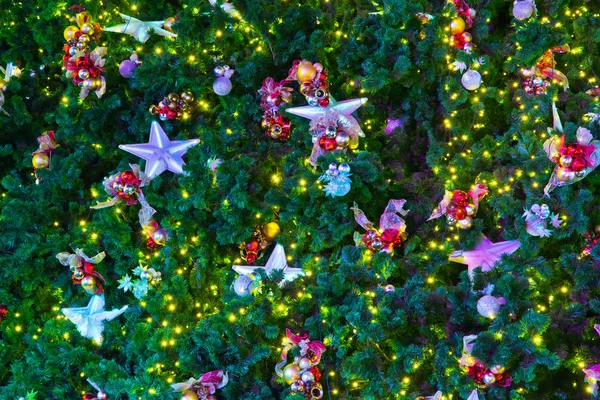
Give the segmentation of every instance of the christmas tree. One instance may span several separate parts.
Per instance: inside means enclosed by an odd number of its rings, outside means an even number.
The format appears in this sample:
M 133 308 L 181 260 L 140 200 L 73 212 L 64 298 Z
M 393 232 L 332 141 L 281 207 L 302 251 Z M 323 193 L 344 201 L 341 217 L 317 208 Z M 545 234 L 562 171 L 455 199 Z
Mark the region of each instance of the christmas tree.
M 425 0 L 187 1 L 86 1 L 78 4 L 24 0 L 18 3 L 4 1 L 0 18 L 0 138 L 1 191 L 0 202 L 0 398 L 96 399 L 490 399 L 587 399 L 597 395 L 600 368 L 600 258 L 600 214 L 594 194 L 600 194 L 598 100 L 600 5 L 584 1 L 480 0 L 430 2 Z

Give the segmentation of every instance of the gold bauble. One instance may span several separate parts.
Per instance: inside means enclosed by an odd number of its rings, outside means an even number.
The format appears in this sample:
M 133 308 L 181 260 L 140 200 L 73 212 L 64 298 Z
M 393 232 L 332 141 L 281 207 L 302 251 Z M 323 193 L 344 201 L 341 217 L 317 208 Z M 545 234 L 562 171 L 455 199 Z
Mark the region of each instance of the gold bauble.
M 300 371 L 299 367 L 295 364 L 289 364 L 284 367 L 283 372 L 283 378 L 286 383 L 289 384 L 299 379 L 300 375 Z
M 79 28 L 75 26 L 68 26 L 64 31 L 64 37 L 67 41 L 75 38 L 75 34 L 79 31 Z
M 181 393 L 182 395 L 181 400 L 199 400 L 199 399 L 195 392 L 191 390 L 186 390 Z
M 452 34 L 455 35 L 459 34 L 465 31 L 466 27 L 466 23 L 465 22 L 461 17 L 457 17 L 452 20 L 450 24 L 450 29 Z
M 350 149 L 354 149 L 358 148 L 359 144 L 359 140 L 358 136 L 350 136 L 350 140 L 348 146 Z
M 90 275 L 84 277 L 81 281 L 81 285 L 83 289 L 87 292 L 91 294 L 95 294 L 97 291 L 96 281 L 95 277 L 94 277 Z
M 163 24 L 164 29 L 168 31 L 172 32 L 172 26 L 176 21 L 177 20 L 173 17 L 170 17 L 166 18 Z
M 4 90 L 7 84 L 7 81 L 1 78 L 0 79 L 0 90 Z
M 462 37 L 465 43 L 469 43 L 472 42 L 472 35 L 468 32 L 463 32 L 462 35 Z
M 298 80 L 301 82 L 309 82 L 315 79 L 317 71 L 316 69 L 310 61 L 303 61 L 298 67 L 297 72 Z
M 94 33 L 94 29 L 93 25 L 89 24 L 86 23 L 81 26 L 81 30 L 84 34 L 89 35 L 93 35 Z
M 175 93 L 170 93 L 167 97 L 169 101 L 174 102 L 180 101 L 179 100 L 179 95 Z
M 278 236 L 281 231 L 281 230 L 280 226 L 276 223 L 274 222 L 270 222 L 263 227 L 263 232 L 267 238 L 269 240 L 273 240 Z
M 190 103 L 194 101 L 194 95 L 190 92 L 184 92 L 183 94 L 182 92 L 181 99 L 184 101 Z
M 43 153 L 37 153 L 33 155 L 32 162 L 33 167 L 37 169 L 42 168 L 47 168 L 49 165 L 49 157 L 47 154 Z

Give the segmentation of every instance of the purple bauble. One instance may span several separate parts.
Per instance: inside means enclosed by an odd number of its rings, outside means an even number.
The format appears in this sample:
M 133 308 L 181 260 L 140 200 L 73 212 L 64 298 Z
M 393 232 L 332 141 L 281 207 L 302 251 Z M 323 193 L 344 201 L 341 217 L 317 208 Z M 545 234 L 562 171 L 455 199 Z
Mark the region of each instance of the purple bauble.
M 135 62 L 130 60 L 125 60 L 120 64 L 119 69 L 119 74 L 125 78 L 131 78 L 135 69 L 137 68 L 137 66 Z

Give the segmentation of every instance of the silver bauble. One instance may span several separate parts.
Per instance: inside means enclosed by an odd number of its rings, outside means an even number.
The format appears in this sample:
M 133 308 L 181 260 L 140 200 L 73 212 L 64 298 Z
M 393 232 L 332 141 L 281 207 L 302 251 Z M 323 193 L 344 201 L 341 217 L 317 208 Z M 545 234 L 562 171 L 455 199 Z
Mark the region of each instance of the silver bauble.
M 332 126 L 327 126 L 325 130 L 325 136 L 328 138 L 332 138 L 336 137 L 336 127 Z
M 496 297 L 490 295 L 486 295 L 482 297 L 477 301 L 477 311 L 483 316 L 487 318 L 493 319 L 498 315 L 501 305 L 498 301 Z
M 494 374 L 490 372 L 484 373 L 483 380 L 486 385 L 492 385 L 496 382 L 496 378 Z
M 513 15 L 516 19 L 521 21 L 530 18 L 533 13 L 534 8 L 532 2 L 529 0 L 515 0 L 513 7 Z
M 254 288 L 254 282 L 249 276 L 244 274 L 237 277 L 234 283 L 234 290 L 237 295 L 242 297 L 249 296 L 252 292 Z
M 314 382 L 315 378 L 313 373 L 309 371 L 305 371 L 307 372 L 302 373 L 301 378 L 304 383 Z
M 350 141 L 350 136 L 347 132 L 343 131 L 338 131 L 335 137 L 336 143 L 338 147 L 343 148 L 347 147 Z
M 470 69 L 464 73 L 461 79 L 461 82 L 466 89 L 470 91 L 476 90 L 480 87 L 482 79 L 480 73 L 474 70 Z
M 562 157 L 561 155 L 559 162 L 561 166 L 567 166 L 571 165 L 572 159 L 572 157 L 568 155 L 563 155 Z
M 339 172 L 344 173 L 349 173 L 350 171 L 350 166 L 348 164 L 344 163 L 343 163 L 339 165 L 338 170 Z
M 474 205 L 473 205 L 470 204 L 465 207 L 465 212 L 470 216 L 474 215 L 476 211 L 476 209 Z
M 216 94 L 220 96 L 224 96 L 228 94 L 229 94 L 232 89 L 232 84 L 230 79 L 222 76 L 215 79 L 215 80 L 213 84 L 213 89 Z
M 223 76 L 224 72 L 224 68 L 221 66 L 217 66 L 214 68 L 214 72 L 215 76 L 219 76 L 217 77 Z
M 134 185 L 127 184 L 123 186 L 123 193 L 126 195 L 132 195 L 135 193 L 136 189 Z
M 458 221 L 457 224 L 460 229 L 467 229 L 471 228 L 473 223 L 473 219 L 469 216 L 466 217 Z
M 298 365 L 301 370 L 306 370 L 311 367 L 312 363 L 311 362 L 308 358 L 304 357 L 298 361 Z
M 290 385 L 290 391 L 293 393 L 300 393 L 304 392 L 305 388 L 305 385 L 303 381 L 299 380 L 295 381 Z

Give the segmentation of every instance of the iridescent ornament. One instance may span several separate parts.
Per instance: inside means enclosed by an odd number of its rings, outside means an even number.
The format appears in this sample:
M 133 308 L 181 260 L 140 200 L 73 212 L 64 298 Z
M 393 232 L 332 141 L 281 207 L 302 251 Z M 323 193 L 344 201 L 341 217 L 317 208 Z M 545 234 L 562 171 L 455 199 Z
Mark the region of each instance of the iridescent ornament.
M 43 168 L 48 168 L 50 160 L 48 154 L 44 153 L 35 153 L 33 156 L 32 160 L 32 164 L 34 168 L 38 169 Z
M 487 318 L 494 319 L 498 315 L 501 305 L 506 303 L 503 297 L 497 298 L 488 294 L 480 298 L 477 302 L 477 310 L 479 314 Z
M 492 385 L 496 382 L 496 378 L 494 374 L 490 372 L 488 372 L 483 375 L 483 381 L 487 386 Z
M 333 197 L 345 196 L 351 190 L 350 165 L 343 163 L 339 167 L 334 163 L 332 163 L 326 173 L 319 178 L 319 181 L 323 181 L 328 184 L 322 189 L 326 192 L 326 195 Z
M 304 357 L 303 357 L 298 361 L 298 365 L 301 370 L 306 370 L 311 367 L 312 363 L 311 362 L 308 358 Z
M 300 375 L 300 371 L 299 367 L 295 364 L 289 364 L 284 367 L 283 372 L 283 377 L 284 381 L 288 384 L 290 384 L 299 379 Z
M 239 296 L 244 297 L 248 296 L 253 293 L 256 287 L 255 282 L 250 276 L 243 274 L 238 276 L 234 282 L 234 292 Z
M 469 69 L 462 75 L 461 82 L 466 89 L 470 91 L 476 90 L 480 87 L 482 79 L 480 73 L 474 70 Z
M 465 218 L 458 220 L 457 225 L 459 228 L 464 230 L 472 228 L 473 220 L 470 216 L 466 216 Z
M 535 5 L 532 0 L 515 0 L 513 7 L 513 15 L 517 20 L 521 21 L 530 18 L 533 13 L 535 9 Z
M 300 380 L 295 380 L 290 386 L 290 391 L 293 393 L 303 393 L 305 390 L 305 386 L 304 382 Z
M 235 71 L 226 65 L 222 67 L 220 66 L 215 67 L 214 73 L 217 77 L 213 84 L 213 90 L 217 95 L 222 96 L 229 94 L 232 89 L 232 84 L 230 79 Z

